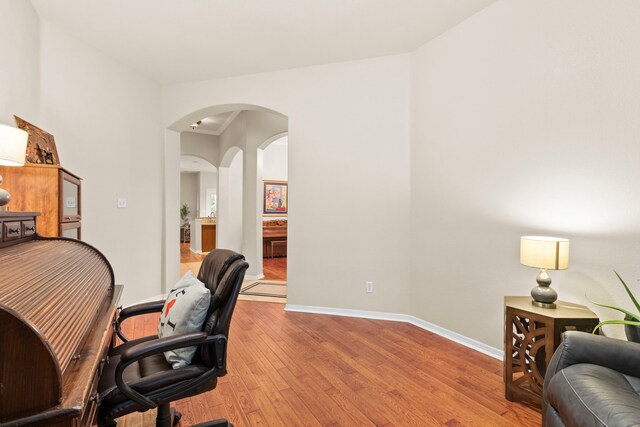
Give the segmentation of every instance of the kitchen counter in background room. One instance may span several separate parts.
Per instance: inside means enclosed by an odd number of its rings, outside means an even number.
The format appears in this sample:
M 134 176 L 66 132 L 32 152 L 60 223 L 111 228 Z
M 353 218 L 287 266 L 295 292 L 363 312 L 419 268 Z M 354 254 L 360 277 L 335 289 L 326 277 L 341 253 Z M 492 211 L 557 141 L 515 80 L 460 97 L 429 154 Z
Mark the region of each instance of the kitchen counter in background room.
M 206 217 L 204 218 L 194 218 L 190 220 L 190 250 L 195 253 L 206 253 L 216 248 L 216 224 L 214 219 Z

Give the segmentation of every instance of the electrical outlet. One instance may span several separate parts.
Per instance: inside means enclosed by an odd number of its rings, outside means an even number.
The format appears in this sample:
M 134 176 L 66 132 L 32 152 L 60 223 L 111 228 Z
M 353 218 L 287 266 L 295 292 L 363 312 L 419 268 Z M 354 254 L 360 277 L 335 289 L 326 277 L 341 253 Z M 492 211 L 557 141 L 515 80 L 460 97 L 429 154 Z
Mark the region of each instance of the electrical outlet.
M 366 293 L 373 293 L 374 291 L 374 286 L 373 282 L 369 281 L 367 281 L 366 284 Z
M 126 208 L 127 206 L 127 199 L 125 198 L 118 198 L 117 203 L 117 207 L 120 208 Z

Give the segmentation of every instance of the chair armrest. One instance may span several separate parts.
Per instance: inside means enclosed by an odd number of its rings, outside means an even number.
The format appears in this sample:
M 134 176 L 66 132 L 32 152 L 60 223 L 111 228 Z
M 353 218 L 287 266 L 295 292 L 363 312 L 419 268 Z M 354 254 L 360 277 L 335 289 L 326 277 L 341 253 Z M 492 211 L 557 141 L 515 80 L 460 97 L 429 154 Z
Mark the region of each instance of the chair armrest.
M 555 352 L 546 371 L 544 388 L 546 388 L 552 377 L 558 372 L 566 367 L 576 364 L 587 363 L 606 367 L 631 376 L 640 377 L 640 344 L 583 332 L 569 331 L 564 333 L 562 343 Z
M 147 397 L 136 391 L 127 384 L 123 379 L 124 370 L 131 364 L 136 361 L 152 355 L 179 348 L 188 347 L 196 345 L 213 344 L 220 349 L 218 360 L 224 365 L 224 356 L 226 344 L 226 337 L 222 335 L 209 336 L 204 332 L 199 332 L 188 334 L 176 335 L 139 343 L 129 348 L 123 352 L 120 358 L 120 362 L 116 368 L 115 379 L 116 384 L 122 393 L 132 400 L 150 409 L 154 408 L 158 405 Z
M 129 364 L 134 361 L 156 354 L 179 348 L 192 346 L 201 344 L 206 342 L 207 334 L 204 332 L 196 332 L 198 333 L 183 334 L 164 337 L 140 343 L 130 347 L 121 354 L 121 363 Z
M 115 328 L 116 333 L 120 339 L 124 342 L 128 342 L 128 340 L 121 330 L 121 323 L 128 318 L 133 317 L 139 315 L 153 313 L 157 312 L 161 312 L 165 304 L 165 300 L 161 300 L 138 304 L 131 306 L 123 308 L 120 312 L 116 323 Z

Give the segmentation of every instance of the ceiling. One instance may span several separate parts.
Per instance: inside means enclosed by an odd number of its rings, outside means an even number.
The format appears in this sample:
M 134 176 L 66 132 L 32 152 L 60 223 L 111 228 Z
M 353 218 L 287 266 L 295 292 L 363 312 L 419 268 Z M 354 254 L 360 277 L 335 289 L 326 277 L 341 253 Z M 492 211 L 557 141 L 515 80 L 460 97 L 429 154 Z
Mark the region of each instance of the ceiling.
M 180 172 L 216 172 L 217 168 L 207 161 L 195 156 L 187 155 L 182 155 L 180 161 Z
M 169 84 L 248 74 L 410 52 L 496 0 L 108 0 L 31 0 L 40 17 L 161 84 Z
M 238 115 L 242 111 L 233 111 L 206 117 L 200 120 L 201 122 L 195 129 L 192 124 L 190 132 L 220 136 L 224 131 Z

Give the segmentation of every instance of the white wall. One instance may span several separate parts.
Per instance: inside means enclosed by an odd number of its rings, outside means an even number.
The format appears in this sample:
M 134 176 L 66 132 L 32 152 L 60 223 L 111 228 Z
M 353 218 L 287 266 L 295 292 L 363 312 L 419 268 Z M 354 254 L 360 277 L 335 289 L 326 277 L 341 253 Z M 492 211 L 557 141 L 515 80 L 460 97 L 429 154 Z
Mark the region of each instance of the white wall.
M 199 216 L 198 210 L 199 202 L 199 173 L 195 172 L 180 172 L 180 207 L 187 203 L 190 212 L 187 217 L 195 217 Z
M 30 2 L 22 0 L 0 0 L 0 50 L 4 58 L 0 61 L 0 124 L 15 126 L 14 115 L 21 117 L 35 124 L 39 123 L 39 96 L 40 40 L 39 18 Z
M 238 152 L 227 169 L 228 177 L 226 188 L 228 197 L 225 204 L 228 219 L 225 223 L 225 228 L 222 232 L 223 241 L 219 241 L 220 247 L 234 250 L 238 252 L 242 252 L 243 228 L 243 152 Z
M 288 137 L 284 136 L 268 145 L 263 151 L 262 160 L 263 180 L 288 181 Z M 263 216 L 263 221 L 284 219 L 287 220 L 286 216 L 277 217 L 275 216 Z M 264 187 L 260 190 L 261 197 L 260 206 L 263 212 L 264 206 Z
M 190 113 L 211 106 L 242 103 L 266 107 L 289 117 L 289 171 L 290 191 L 288 279 L 288 302 L 294 304 L 401 312 L 409 312 L 409 96 L 410 56 L 401 55 L 382 58 L 170 86 L 163 89 L 164 123 L 169 126 Z M 367 279 L 376 282 L 375 294 L 364 294 Z
M 263 180 L 273 180 L 288 181 L 288 166 L 287 162 L 288 158 L 288 147 L 287 138 L 285 137 L 273 142 L 263 150 Z
M 634 197 L 639 174 L 640 55 L 636 55 L 640 6 L 636 1 L 579 0 L 524 2 L 501 0 L 411 54 L 176 85 L 160 88 L 127 68 L 39 20 L 28 1 L 0 0 L 0 46 L 13 60 L 0 63 L 0 122 L 12 125 L 15 113 L 54 133 L 63 165 L 83 178 L 83 235 L 112 261 L 118 282 L 126 284 L 124 304 L 157 295 L 163 277 L 170 283 L 177 275 L 178 183 L 179 157 L 178 136 L 167 130 L 162 158 L 162 131 L 186 115 L 209 106 L 242 103 L 270 108 L 290 118 L 289 303 L 296 304 L 409 313 L 489 344 L 501 348 L 504 295 L 526 295 L 534 283 L 535 271 L 518 264 L 518 240 L 521 234 L 546 233 L 569 237 L 572 242 L 570 269 L 551 274 L 562 299 L 585 302 L 585 293 L 599 300 L 630 306 L 611 271 L 615 267 L 637 290 L 640 200 Z M 128 197 L 128 208 L 120 211 L 114 206 L 117 196 Z M 365 295 L 364 281 L 375 281 L 376 293 Z M 243 177 L 230 174 L 225 179 L 236 182 Z M 601 317 L 610 315 L 590 304 Z M 167 242 L 162 241 L 163 215 Z
M 613 314 L 586 302 L 585 293 L 595 300 L 631 305 L 611 271 L 616 268 L 638 292 L 640 241 L 640 198 L 636 197 L 640 175 L 640 119 L 640 56 L 638 52 L 640 3 L 633 1 L 604 2 L 595 0 L 579 0 L 522 2 L 500 0 L 418 50 L 413 56 L 411 169 L 412 209 L 411 314 L 501 349 L 503 337 L 503 295 L 527 295 L 535 283 L 536 270 L 519 265 L 519 237 L 526 234 L 560 235 L 571 239 L 570 269 L 550 272 L 561 299 L 585 303 L 605 319 Z
M 245 111 L 240 114 L 246 116 L 246 146 L 244 152 L 243 179 L 243 241 L 242 250 L 250 265 L 247 271 L 247 277 L 257 279 L 264 277 L 263 270 L 263 240 L 262 236 L 263 218 L 262 208 L 263 200 L 263 151 L 260 147 L 274 137 L 288 131 L 288 119 L 281 115 L 263 111 Z
M 208 191 L 211 191 L 215 194 L 217 190 L 217 172 L 201 172 L 197 175 L 199 175 L 198 191 L 199 195 L 199 215 L 202 217 L 209 216 L 211 212 L 210 205 L 210 201 L 207 197 Z
M 117 283 L 126 284 L 122 301 L 124 305 L 160 294 L 162 273 L 163 185 L 163 131 L 159 122 L 161 98 L 159 87 L 108 57 L 90 48 L 43 21 L 40 31 L 41 56 L 40 60 L 41 118 L 38 124 L 55 136 L 62 166 L 83 178 L 82 200 L 83 204 L 82 232 L 84 240 L 101 250 L 113 265 Z M 168 218 L 178 217 L 178 194 L 170 212 L 165 212 Z M 127 209 L 116 209 L 117 197 L 127 197 Z
M 181 146 L 181 155 L 192 155 L 206 160 L 213 165 L 217 166 L 220 162 L 219 137 L 214 135 L 202 134 L 187 131 L 180 134 Z
M 250 266 L 246 274 L 247 278 L 258 279 L 263 277 L 262 262 L 262 151 L 259 147 L 274 137 L 287 131 L 288 123 L 286 117 L 266 111 L 253 111 L 249 110 L 240 112 L 233 121 L 219 137 L 221 160 L 221 166 L 224 170 L 229 164 L 234 154 L 241 150 L 243 154 L 242 177 L 242 225 L 241 236 L 242 240 L 239 251 L 243 253 Z M 225 205 L 230 201 L 224 194 L 230 190 L 227 185 L 228 181 L 225 176 L 219 182 L 219 204 L 220 214 L 218 218 L 218 242 L 221 247 L 225 244 L 235 244 L 235 224 L 228 224 L 230 216 Z M 221 176 L 227 172 L 223 170 Z

